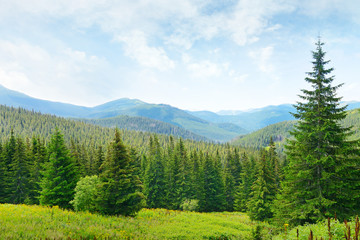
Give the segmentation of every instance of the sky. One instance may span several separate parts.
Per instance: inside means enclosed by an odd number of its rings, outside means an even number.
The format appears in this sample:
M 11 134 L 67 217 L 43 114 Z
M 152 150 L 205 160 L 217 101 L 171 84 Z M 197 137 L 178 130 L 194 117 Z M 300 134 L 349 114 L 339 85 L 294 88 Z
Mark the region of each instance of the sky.
M 360 57 L 360 0 L 201 0 L 47 0 L 0 0 L 0 84 L 6 87 L 37 98 L 86 106 L 93 106 L 121 98 L 139 99 L 149 103 L 161 103 L 188 110 L 244 110 L 299 101 L 300 89 L 310 89 L 305 81 L 306 73 L 312 70 L 312 53 L 319 35 L 325 43 L 326 59 L 331 60 L 328 66 L 334 68 L 334 85 L 344 83 L 337 93 L 346 101 L 360 101 L 360 81 L 359 77 Z

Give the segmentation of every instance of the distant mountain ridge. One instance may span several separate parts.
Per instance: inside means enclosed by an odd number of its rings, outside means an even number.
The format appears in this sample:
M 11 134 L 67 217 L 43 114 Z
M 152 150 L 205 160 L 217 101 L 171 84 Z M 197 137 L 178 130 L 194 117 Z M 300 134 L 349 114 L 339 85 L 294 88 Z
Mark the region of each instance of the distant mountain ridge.
M 243 135 L 231 141 L 231 144 L 236 145 L 243 146 L 241 147 L 260 149 L 268 146 L 271 136 L 280 152 L 284 150 L 284 146 L 285 140 L 291 136 L 290 133 L 294 128 L 297 121 L 295 120 L 290 121 L 285 121 L 276 123 L 263 128 L 253 132 L 249 134 Z M 352 109 L 357 105 L 352 105 L 348 111 L 345 119 L 341 121 L 342 126 L 347 127 L 352 127 L 353 134 L 350 138 L 350 140 L 360 139 L 360 108 Z
M 120 128 L 128 128 L 132 126 L 138 130 L 145 131 L 152 131 L 160 133 L 169 132 L 182 133 L 178 136 L 191 136 L 190 132 L 194 134 L 191 138 L 205 138 L 213 141 L 226 142 L 237 137 L 263 128 L 269 125 L 285 121 L 294 120 L 290 112 L 295 112 L 294 107 L 290 104 L 284 104 L 276 106 L 269 106 L 262 108 L 245 111 L 221 111 L 217 113 L 206 111 L 187 111 L 164 104 L 151 104 L 135 99 L 123 98 L 105 103 L 94 107 L 86 107 L 63 103 L 37 99 L 24 94 L 6 88 L 0 85 L 0 104 L 27 109 L 69 118 L 92 119 L 92 123 L 104 126 L 104 124 L 111 124 Z M 348 102 L 349 105 L 348 110 L 360 107 L 360 102 Z M 171 125 L 160 124 L 152 122 L 157 120 Z M 141 122 L 141 126 L 132 124 L 133 121 Z M 147 119 L 139 120 L 131 117 L 142 117 Z M 127 118 L 116 118 L 120 116 L 130 116 Z M 155 124 L 158 127 L 151 127 Z M 179 127 L 185 131 L 180 131 Z
M 28 110 L 38 111 L 42 113 L 52 114 L 63 117 L 74 118 L 100 119 L 107 118 L 111 118 L 124 115 L 135 117 L 144 117 L 168 123 L 193 133 L 198 136 L 206 138 L 210 140 L 223 142 L 228 141 L 237 136 L 248 131 L 239 126 L 229 123 L 222 124 L 212 123 L 192 115 L 180 109 L 164 104 L 150 104 L 134 99 L 123 98 L 93 107 L 86 107 L 37 99 L 15 91 L 6 88 L 0 85 L 0 104 L 16 107 L 21 107 Z M 101 121 L 94 122 L 102 125 Z M 167 130 L 161 129 L 159 133 Z M 129 122 L 134 119 L 128 118 Z M 146 121 L 150 124 L 151 121 Z M 117 126 L 120 128 L 123 126 Z M 175 132 L 180 132 L 176 130 Z

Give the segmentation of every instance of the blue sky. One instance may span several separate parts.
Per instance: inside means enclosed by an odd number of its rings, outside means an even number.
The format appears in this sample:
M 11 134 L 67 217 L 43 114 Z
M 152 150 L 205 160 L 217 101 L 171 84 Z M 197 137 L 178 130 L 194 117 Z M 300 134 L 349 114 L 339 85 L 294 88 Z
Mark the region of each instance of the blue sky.
M 359 90 L 360 86 L 359 72 L 360 60 L 360 0 L 238 0 L 205 1 L 201 0 L 122 0 L 118 1 L 108 0 L 0 0 L 0 84 L 11 89 L 23 92 L 33 97 L 88 106 L 92 106 L 123 97 L 139 99 L 151 103 L 163 103 L 189 110 L 239 110 L 296 102 L 301 89 L 310 87 L 304 82 L 305 72 L 311 71 L 311 51 L 315 48 L 314 43 L 320 33 L 325 44 L 324 48 L 331 62 L 328 67 L 334 67 L 335 84 L 346 83 L 338 92 L 344 101 L 360 100 Z

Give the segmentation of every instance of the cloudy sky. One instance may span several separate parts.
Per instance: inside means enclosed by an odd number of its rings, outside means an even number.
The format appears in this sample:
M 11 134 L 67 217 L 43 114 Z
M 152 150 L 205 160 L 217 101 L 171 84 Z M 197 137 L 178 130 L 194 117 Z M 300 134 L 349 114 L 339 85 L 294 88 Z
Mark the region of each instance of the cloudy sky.
M 120 98 L 135 98 L 151 103 L 163 103 L 189 110 L 238 110 L 296 102 L 300 89 L 310 87 L 304 82 L 305 72 L 312 71 L 311 54 L 317 37 L 321 35 L 326 44 L 324 48 L 331 62 L 329 66 L 335 68 L 336 83 L 346 83 L 338 93 L 347 101 L 360 99 L 360 0 L 180 0 L 26 0 L 0 0 L 0 84 L 11 89 L 39 98 L 88 106 L 92 106 Z

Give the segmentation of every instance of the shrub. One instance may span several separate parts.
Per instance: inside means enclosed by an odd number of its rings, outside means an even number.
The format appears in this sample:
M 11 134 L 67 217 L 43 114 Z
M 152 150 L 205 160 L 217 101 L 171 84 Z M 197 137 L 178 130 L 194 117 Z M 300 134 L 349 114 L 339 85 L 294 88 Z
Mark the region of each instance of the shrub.
M 197 211 L 199 208 L 199 200 L 193 199 L 185 199 L 183 203 L 179 206 L 183 209 L 181 210 L 188 211 Z
M 77 211 L 84 211 L 95 212 L 97 209 L 96 201 L 100 184 L 101 183 L 99 177 L 96 175 L 92 176 L 87 176 L 83 178 L 80 179 L 77 184 L 75 190 L 75 195 L 74 199 L 70 203 L 75 207 L 73 208 Z

